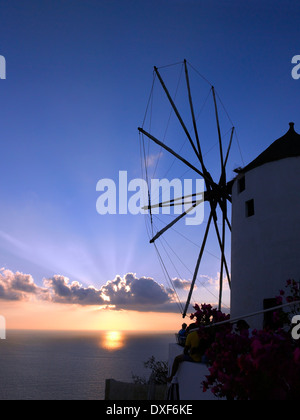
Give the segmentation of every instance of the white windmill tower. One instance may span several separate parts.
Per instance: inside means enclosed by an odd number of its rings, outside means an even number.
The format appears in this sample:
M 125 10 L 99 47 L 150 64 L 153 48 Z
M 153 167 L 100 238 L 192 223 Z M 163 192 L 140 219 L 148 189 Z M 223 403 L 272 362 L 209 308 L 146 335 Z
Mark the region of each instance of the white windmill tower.
M 232 189 L 232 224 L 231 303 L 231 318 L 240 317 L 264 309 L 264 302 L 268 299 L 275 297 L 288 279 L 300 280 L 300 136 L 294 129 L 294 123 L 290 123 L 290 130 L 275 142 L 247 166 L 237 171 L 238 175 L 234 181 Z M 252 328 L 262 328 L 263 315 L 247 320 Z

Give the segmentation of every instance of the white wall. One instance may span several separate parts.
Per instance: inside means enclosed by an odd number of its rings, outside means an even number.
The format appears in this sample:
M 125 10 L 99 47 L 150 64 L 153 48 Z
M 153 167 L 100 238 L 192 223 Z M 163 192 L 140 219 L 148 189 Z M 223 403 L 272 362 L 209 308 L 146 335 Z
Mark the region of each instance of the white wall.
M 180 400 L 188 401 L 199 400 L 219 400 L 213 394 L 210 389 L 203 393 L 203 387 L 202 382 L 206 380 L 206 378 L 209 374 L 209 370 L 207 366 L 202 363 L 184 362 L 180 364 L 175 381 L 177 378 L 179 389 L 179 394 Z M 176 344 L 169 344 L 169 359 L 168 363 L 169 367 L 169 375 L 170 375 L 175 357 L 183 353 L 183 347 Z
M 231 318 L 233 318 L 263 309 L 263 299 L 276 297 L 289 278 L 300 280 L 300 157 L 295 157 L 265 164 L 246 173 L 246 190 L 238 194 L 238 183 L 236 179 L 233 188 L 232 201 L 232 264 Z M 255 215 L 249 218 L 245 217 L 245 202 L 254 198 Z M 262 318 L 250 318 L 248 322 L 253 328 L 261 327 Z

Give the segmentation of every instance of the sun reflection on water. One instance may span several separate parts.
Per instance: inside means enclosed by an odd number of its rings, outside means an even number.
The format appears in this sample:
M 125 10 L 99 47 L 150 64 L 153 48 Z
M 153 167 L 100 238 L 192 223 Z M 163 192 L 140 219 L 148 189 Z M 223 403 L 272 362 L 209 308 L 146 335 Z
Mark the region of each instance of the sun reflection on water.
M 123 333 L 119 331 L 105 331 L 103 337 L 101 341 L 101 347 L 108 350 L 118 350 L 124 347 L 125 345 L 125 338 L 124 333 Z

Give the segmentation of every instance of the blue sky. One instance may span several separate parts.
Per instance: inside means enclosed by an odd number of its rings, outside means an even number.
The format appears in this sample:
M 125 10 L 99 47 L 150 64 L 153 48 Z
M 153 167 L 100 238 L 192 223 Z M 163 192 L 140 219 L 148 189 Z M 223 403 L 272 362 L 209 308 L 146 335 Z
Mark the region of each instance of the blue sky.
M 98 289 L 108 281 L 131 272 L 139 276 L 152 277 L 159 283 L 165 282 L 153 248 L 148 243 L 144 216 L 100 216 L 96 211 L 96 182 L 102 178 L 117 179 L 119 170 L 127 170 L 130 178 L 141 177 L 140 149 L 137 128 L 142 123 L 151 86 L 153 66 L 163 66 L 186 59 L 215 86 L 237 130 L 243 162 L 236 143 L 228 167 L 229 176 L 233 176 L 233 168 L 249 162 L 288 130 L 288 122 L 294 121 L 299 132 L 300 82 L 291 78 L 293 55 L 300 54 L 299 39 L 300 4 L 294 1 L 228 1 L 224 2 L 193 0 L 42 0 L 12 0 L 0 3 L 0 55 L 5 56 L 7 64 L 7 80 L 0 80 L 1 119 L 0 244 L 0 267 L 32 275 L 36 284 L 42 285 L 43 278 L 59 275 L 65 276 L 86 286 L 92 285 Z M 210 260 L 208 254 L 201 274 L 211 279 L 217 276 L 219 262 Z M 191 254 L 187 245 L 180 256 L 191 266 L 198 253 Z M 213 153 L 207 156 L 211 171 L 220 164 Z M 215 256 L 218 250 L 212 239 L 207 249 Z M 208 138 L 203 149 L 209 151 L 213 140 Z M 202 229 L 192 233 L 194 239 L 201 238 Z

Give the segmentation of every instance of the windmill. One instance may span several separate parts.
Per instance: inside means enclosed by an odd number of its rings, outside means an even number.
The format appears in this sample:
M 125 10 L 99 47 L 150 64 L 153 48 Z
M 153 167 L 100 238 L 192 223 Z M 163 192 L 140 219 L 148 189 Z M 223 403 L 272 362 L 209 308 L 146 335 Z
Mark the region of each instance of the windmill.
M 171 146 L 166 144 L 143 127 L 139 127 L 138 130 L 143 139 L 145 138 L 159 146 L 165 151 L 183 164 L 203 179 L 205 184 L 204 201 L 209 203 L 210 212 L 207 224 L 202 239 L 200 250 L 193 273 L 193 277 L 185 306 L 182 314 L 184 318 L 187 314 L 188 309 L 192 296 L 203 256 L 205 250 L 210 229 L 214 229 L 216 235 L 221 257 L 219 284 L 218 306 L 221 310 L 224 280 L 226 275 L 229 286 L 231 288 L 230 272 L 225 253 L 225 246 L 227 231 L 231 232 L 231 224 L 228 215 L 228 206 L 231 202 L 231 189 L 232 183 L 227 181 L 226 170 L 235 132 L 235 128 L 231 125 L 229 143 L 225 148 L 223 142 L 220 124 L 218 98 L 214 86 L 209 83 L 213 102 L 215 126 L 218 145 L 218 153 L 220 161 L 220 176 L 215 181 L 205 164 L 197 123 L 196 112 L 193 100 L 191 87 L 189 70 L 192 66 L 185 60 L 182 64 L 184 71 L 185 86 L 188 102 L 187 100 L 190 115 L 192 120 L 192 130 L 188 129 L 183 117 L 180 112 L 163 79 L 159 68 L 154 67 L 154 80 L 158 80 L 161 87 L 182 130 L 197 161 L 196 165 L 190 160 L 183 157 L 181 153 L 177 153 Z M 192 194 L 190 197 L 184 196 L 173 199 L 168 202 L 152 203 L 149 196 L 148 205 L 144 208 L 150 212 L 154 209 L 158 207 L 183 205 L 189 199 L 193 200 L 191 207 L 179 215 L 151 238 L 150 242 L 155 244 L 158 239 L 174 226 L 189 213 L 189 211 L 200 205 L 201 201 L 197 198 L 197 194 Z M 221 228 L 219 228 L 218 222 L 219 220 L 217 211 L 221 216 Z

